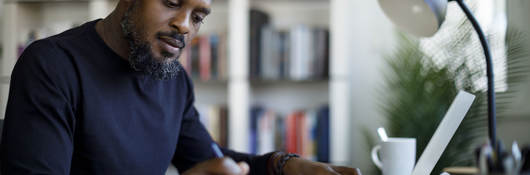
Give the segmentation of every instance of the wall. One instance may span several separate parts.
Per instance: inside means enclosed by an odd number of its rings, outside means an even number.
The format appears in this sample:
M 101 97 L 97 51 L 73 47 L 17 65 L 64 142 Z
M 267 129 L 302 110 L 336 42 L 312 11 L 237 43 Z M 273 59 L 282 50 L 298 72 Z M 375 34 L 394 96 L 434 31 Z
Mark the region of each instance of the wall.
M 3 22 L 2 14 L 3 8 L 4 0 L 0 0 L 0 24 L 4 23 Z M 0 27 L 0 41 L 2 41 L 3 38 L 1 34 L 2 34 L 3 28 L 4 27 Z M 2 43 L 0 42 L 0 48 L 2 47 Z M 1 52 L 0 54 L 0 60 L 1 58 Z
M 513 105 L 509 110 L 509 119 L 503 120 L 499 124 L 498 131 L 499 137 L 504 140 L 505 145 L 510 144 L 515 140 L 524 144 L 530 144 L 530 138 L 528 135 L 522 133 L 530 133 L 530 108 L 528 108 L 528 104 L 530 104 L 530 78 L 520 87 L 518 87 L 520 91 Z M 530 36 L 530 10 L 530 1 L 526 0 L 507 0 L 507 4 L 508 26 L 513 27 L 524 32 L 528 36 Z M 526 48 L 530 48 L 530 41 L 526 41 Z M 530 62 L 530 57 L 526 60 Z
M 346 71 L 349 82 L 349 88 L 351 88 L 350 103 L 351 111 L 349 128 L 351 135 L 350 151 L 351 165 L 367 171 L 372 165 L 367 146 L 362 132 L 366 129 L 373 132 L 374 136 L 377 127 L 384 124 L 378 103 L 382 96 L 381 91 L 383 80 L 383 72 L 386 70 L 384 56 L 390 54 L 395 46 L 395 35 L 394 28 L 390 21 L 385 17 L 379 6 L 377 1 L 351 0 L 332 0 L 332 32 L 332 40 L 339 40 L 332 42 L 333 53 L 335 57 L 347 57 L 348 62 L 334 64 L 345 64 L 347 69 L 338 71 Z M 337 70 L 331 70 L 336 73 Z
M 17 30 L 15 20 L 8 20 L 16 17 L 18 8 L 17 4 L 13 3 L 3 4 L 3 8 L 1 12 L 1 16 L 0 16 L 3 20 L 1 25 L 3 29 L 2 34 L 2 42 L 3 50 L 2 55 L 0 61 L 0 77 L 4 78 L 9 75 L 11 69 L 9 65 L 14 65 L 14 58 L 16 54 L 16 45 L 17 39 L 16 35 L 13 35 L 9 32 Z M 0 118 L 4 119 L 5 108 L 7 100 L 8 94 L 9 85 L 5 83 L 9 80 L 2 80 L 6 82 L 0 83 Z M 13 59 L 7 59 L 11 57 Z

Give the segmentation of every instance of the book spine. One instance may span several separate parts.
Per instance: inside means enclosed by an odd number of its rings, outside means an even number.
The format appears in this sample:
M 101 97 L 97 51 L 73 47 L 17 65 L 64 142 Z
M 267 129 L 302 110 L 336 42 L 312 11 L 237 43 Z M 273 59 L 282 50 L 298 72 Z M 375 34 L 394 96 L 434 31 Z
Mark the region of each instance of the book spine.
M 228 72 L 227 66 L 228 62 L 227 57 L 227 43 L 226 36 L 225 34 L 221 34 L 219 37 L 218 56 L 218 69 L 219 79 L 224 80 L 228 79 Z
M 200 67 L 199 56 L 199 39 L 198 37 L 194 37 L 196 38 L 192 39 L 190 47 L 190 52 L 187 52 L 190 54 L 191 66 L 191 76 L 194 78 L 199 76 L 199 71 L 198 71 Z
M 202 81 L 206 81 L 210 80 L 210 76 L 211 76 L 210 72 L 211 66 L 211 48 L 209 40 L 209 37 L 199 37 L 199 49 L 200 69 L 200 78 Z
M 219 51 L 219 36 L 215 34 L 214 34 L 210 36 L 210 56 L 211 54 L 210 61 L 210 71 L 211 79 L 219 79 L 219 71 L 218 67 L 219 63 L 219 55 L 218 57 Z
M 330 118 L 329 107 L 325 107 L 321 108 L 318 113 L 317 120 L 316 132 L 317 146 L 316 144 L 317 150 L 317 161 L 322 162 L 330 162 L 330 144 L 329 146 L 330 140 L 330 127 L 329 129 Z

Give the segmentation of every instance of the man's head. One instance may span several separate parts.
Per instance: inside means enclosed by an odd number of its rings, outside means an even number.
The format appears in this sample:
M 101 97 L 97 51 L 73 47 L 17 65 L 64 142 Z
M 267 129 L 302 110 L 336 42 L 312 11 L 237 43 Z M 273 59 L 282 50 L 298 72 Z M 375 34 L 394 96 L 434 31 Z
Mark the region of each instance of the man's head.
M 197 33 L 204 19 L 210 12 L 210 6 L 211 0 L 124 0 L 127 5 L 127 9 L 121 20 L 121 27 L 124 35 L 129 45 L 129 61 L 131 65 L 135 70 L 142 71 L 152 76 L 156 79 L 169 79 L 175 77 L 182 68 L 178 61 L 178 58 L 185 47 Z

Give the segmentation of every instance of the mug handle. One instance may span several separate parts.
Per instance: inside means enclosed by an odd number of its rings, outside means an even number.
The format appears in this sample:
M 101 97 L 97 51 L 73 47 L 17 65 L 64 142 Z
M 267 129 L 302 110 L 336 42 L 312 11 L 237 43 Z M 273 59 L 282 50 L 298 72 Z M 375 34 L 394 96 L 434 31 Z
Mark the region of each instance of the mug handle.
M 374 164 L 380 169 L 382 169 L 382 165 L 383 167 L 381 160 L 379 158 L 378 153 L 381 148 L 381 145 L 378 145 L 374 147 L 371 152 L 371 157 Z

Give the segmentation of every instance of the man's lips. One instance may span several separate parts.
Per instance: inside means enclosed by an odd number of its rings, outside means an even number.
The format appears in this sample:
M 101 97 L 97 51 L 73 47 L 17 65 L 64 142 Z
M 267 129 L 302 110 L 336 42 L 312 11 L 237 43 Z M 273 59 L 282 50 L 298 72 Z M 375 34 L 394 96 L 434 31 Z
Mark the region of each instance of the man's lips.
M 184 47 L 184 43 L 179 40 L 168 37 L 160 37 L 161 40 L 171 46 L 175 48 L 183 49 L 182 48 Z

